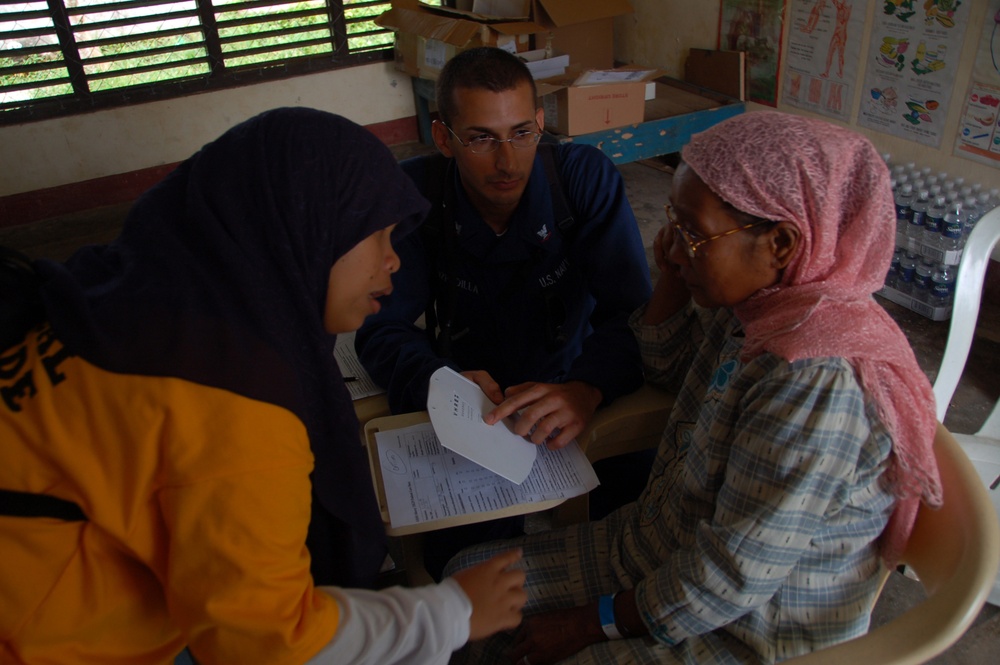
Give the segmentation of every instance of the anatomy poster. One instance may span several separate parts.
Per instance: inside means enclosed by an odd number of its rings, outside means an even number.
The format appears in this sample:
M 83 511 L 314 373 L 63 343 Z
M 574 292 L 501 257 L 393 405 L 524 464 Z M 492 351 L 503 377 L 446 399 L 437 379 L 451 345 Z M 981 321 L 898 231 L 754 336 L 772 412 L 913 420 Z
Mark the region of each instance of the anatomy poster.
M 720 15 L 719 49 L 746 52 L 746 75 L 747 99 L 773 107 L 777 105 L 778 73 L 780 64 L 782 21 L 785 0 L 723 0 Z
M 791 20 L 782 98 L 784 103 L 830 116 L 845 122 L 849 120 L 858 78 L 859 63 L 865 20 L 868 12 L 869 0 L 791 0 L 790 16 Z
M 939 147 L 953 91 L 958 63 L 972 4 L 971 0 L 887 0 L 876 12 L 867 56 L 868 60 L 858 116 L 858 125 L 912 140 L 924 145 Z
M 956 139 L 955 154 L 985 164 L 1000 168 L 1000 101 L 1000 0 L 991 0 L 986 18 L 983 22 L 972 78 L 964 102 L 961 124 Z

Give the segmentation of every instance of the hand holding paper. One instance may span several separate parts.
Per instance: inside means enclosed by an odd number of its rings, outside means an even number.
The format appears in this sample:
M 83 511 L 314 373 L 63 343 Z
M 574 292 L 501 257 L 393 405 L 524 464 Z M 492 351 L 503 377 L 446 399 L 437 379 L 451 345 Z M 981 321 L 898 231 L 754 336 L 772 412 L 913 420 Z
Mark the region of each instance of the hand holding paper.
M 484 422 L 483 416 L 496 406 L 477 385 L 447 367 L 435 371 L 430 380 L 427 407 L 431 421 L 443 446 L 475 462 L 514 483 L 521 484 L 531 471 L 537 454 L 536 447 L 513 432 L 509 422 L 505 419 L 491 426 Z

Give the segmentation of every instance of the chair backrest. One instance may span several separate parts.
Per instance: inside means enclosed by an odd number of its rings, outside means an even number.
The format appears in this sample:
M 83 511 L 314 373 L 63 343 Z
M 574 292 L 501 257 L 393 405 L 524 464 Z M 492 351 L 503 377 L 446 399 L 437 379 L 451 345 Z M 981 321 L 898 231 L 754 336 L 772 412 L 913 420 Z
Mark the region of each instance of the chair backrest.
M 610 404 L 598 410 L 585 429 L 576 437 L 591 463 L 605 458 L 659 446 L 676 396 L 646 383 L 635 392 L 619 398 Z
M 948 339 L 939 372 L 934 385 L 934 393 L 937 406 L 936 414 L 939 421 L 943 422 L 949 405 L 963 372 L 970 350 L 978 317 L 985 276 L 992 252 L 1000 237 L 1000 206 L 982 216 L 968 238 L 957 274 L 955 294 Z M 1000 437 L 1000 409 L 995 408 L 977 435 L 996 439 Z
M 912 568 L 927 591 L 927 598 L 901 615 L 863 636 L 826 649 L 785 661 L 797 665 L 839 665 L 852 662 L 870 662 L 882 665 L 914 665 L 926 662 L 956 642 L 976 617 L 987 598 L 1000 564 L 1000 526 L 988 495 L 973 466 L 954 437 L 939 423 L 934 443 L 943 489 L 943 506 L 936 510 L 921 506 L 914 529 L 903 556 L 903 562 Z

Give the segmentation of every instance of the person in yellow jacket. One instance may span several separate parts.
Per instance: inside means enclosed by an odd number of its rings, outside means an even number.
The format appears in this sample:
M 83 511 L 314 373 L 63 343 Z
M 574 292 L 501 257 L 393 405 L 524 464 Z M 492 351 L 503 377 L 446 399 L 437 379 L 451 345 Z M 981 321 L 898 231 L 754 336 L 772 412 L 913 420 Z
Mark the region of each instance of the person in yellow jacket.
M 391 274 L 400 267 L 392 242 L 418 224 L 427 207 L 386 147 L 362 127 L 330 113 L 291 107 L 265 112 L 231 129 L 187 160 L 132 206 L 120 236 L 107 245 L 82 248 L 66 262 L 33 261 L 6 250 L 0 267 L 0 663 L 170 663 L 186 645 L 198 663 L 444 663 L 466 641 L 517 625 L 525 598 L 516 550 L 425 588 L 366 591 L 385 557 L 384 536 L 352 406 L 332 353 L 337 333 L 356 329 L 391 289 Z

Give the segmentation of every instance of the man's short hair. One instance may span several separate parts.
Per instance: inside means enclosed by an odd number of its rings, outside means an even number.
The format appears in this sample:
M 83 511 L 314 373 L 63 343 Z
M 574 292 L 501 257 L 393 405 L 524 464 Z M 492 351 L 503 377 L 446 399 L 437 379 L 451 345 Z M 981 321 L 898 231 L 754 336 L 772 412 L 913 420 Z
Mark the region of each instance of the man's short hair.
M 446 63 L 438 79 L 436 86 L 436 98 L 439 116 L 444 123 L 449 125 L 458 112 L 454 98 L 455 88 L 483 89 L 495 92 L 502 92 L 513 89 L 522 83 L 527 83 L 531 88 L 533 100 L 538 96 L 533 78 L 527 67 L 517 56 L 496 47 L 478 47 L 459 53 Z

